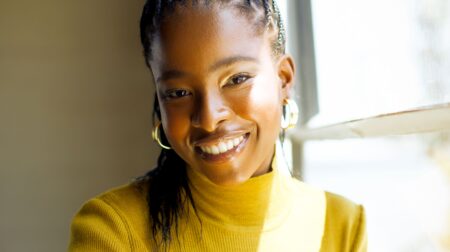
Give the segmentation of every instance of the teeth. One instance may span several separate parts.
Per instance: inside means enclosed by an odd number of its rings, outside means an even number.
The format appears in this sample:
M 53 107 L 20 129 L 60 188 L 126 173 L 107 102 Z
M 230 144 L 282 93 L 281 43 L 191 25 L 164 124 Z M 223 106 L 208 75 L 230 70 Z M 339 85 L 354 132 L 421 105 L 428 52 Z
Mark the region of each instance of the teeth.
M 227 151 L 228 149 L 226 144 L 222 142 L 220 142 L 219 145 L 219 149 L 220 153 L 223 153 Z
M 227 147 L 228 149 L 232 149 L 234 146 L 233 141 L 232 140 L 228 140 L 227 143 Z
M 204 152 L 210 154 L 216 155 L 222 153 L 224 153 L 232 149 L 238 145 L 244 140 L 244 136 L 241 136 L 236 138 L 225 141 L 222 142 L 222 141 L 215 145 L 207 146 L 201 146 L 200 149 Z
M 220 153 L 219 148 L 216 146 L 212 146 L 211 149 L 211 154 L 214 154 L 215 155 Z

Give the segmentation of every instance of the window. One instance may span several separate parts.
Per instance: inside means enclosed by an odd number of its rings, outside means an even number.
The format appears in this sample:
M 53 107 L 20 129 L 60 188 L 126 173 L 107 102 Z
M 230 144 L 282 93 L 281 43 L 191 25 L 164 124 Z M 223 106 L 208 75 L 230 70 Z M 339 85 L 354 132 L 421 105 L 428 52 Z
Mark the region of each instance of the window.
M 312 1 L 312 7 L 316 58 L 318 95 L 320 111 L 318 120 L 323 124 L 349 120 L 432 105 L 450 102 L 450 7 L 447 0 L 422 1 L 400 0 L 395 1 L 385 0 L 346 0 L 344 1 Z
M 312 1 L 308 0 L 290 1 L 280 1 L 280 8 L 288 21 L 288 50 L 296 59 L 298 70 L 297 96 L 302 115 L 302 125 L 291 134 L 293 159 L 296 167 L 301 164 L 301 177 L 308 183 L 345 196 L 363 204 L 366 208 L 370 251 L 449 251 L 450 247 L 450 151 L 450 5 L 447 0 L 376 0 Z

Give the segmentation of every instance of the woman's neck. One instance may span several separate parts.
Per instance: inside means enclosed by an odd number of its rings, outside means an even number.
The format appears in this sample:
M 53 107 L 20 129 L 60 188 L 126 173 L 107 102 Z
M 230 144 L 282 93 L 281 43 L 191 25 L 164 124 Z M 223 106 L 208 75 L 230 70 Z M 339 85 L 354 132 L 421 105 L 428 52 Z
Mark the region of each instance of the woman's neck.
M 243 183 L 237 185 L 227 186 L 217 185 L 210 181 L 207 177 L 191 168 L 187 168 L 188 175 L 190 182 L 190 186 L 197 212 L 202 221 L 210 221 L 224 226 L 235 227 L 243 227 L 260 230 L 271 227 L 280 222 L 289 211 L 290 207 L 290 195 L 282 180 L 277 167 L 276 160 L 272 160 L 274 161 L 265 174 L 253 177 Z

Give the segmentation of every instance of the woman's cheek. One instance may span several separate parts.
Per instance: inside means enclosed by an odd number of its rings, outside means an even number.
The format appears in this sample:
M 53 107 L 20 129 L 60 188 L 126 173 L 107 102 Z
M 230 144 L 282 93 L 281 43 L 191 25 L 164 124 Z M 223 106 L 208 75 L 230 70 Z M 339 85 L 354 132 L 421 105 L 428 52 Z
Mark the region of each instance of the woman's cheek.
M 190 124 L 190 116 L 185 114 L 187 113 L 181 109 L 174 108 L 167 106 L 169 107 L 162 107 L 161 110 L 162 121 L 164 128 L 166 136 L 171 146 L 178 146 L 185 142 L 188 133 L 187 132 L 189 128 Z
M 280 89 L 277 87 L 275 82 L 271 82 L 266 79 L 264 80 L 261 78 L 260 80 L 255 82 L 248 96 L 246 105 L 247 113 L 252 114 L 257 117 L 261 119 L 268 120 L 267 122 L 273 121 L 275 119 L 274 115 L 279 114 L 280 102 Z

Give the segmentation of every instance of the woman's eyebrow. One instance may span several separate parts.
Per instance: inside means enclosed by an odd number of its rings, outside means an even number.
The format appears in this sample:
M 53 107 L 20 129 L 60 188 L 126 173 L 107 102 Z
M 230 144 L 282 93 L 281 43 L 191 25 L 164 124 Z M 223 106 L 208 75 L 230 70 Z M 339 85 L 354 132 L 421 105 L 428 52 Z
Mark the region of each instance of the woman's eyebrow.
M 208 70 L 208 72 L 212 72 L 216 71 L 221 68 L 226 67 L 239 62 L 251 62 L 256 63 L 260 62 L 255 58 L 246 56 L 231 56 L 233 57 L 229 57 L 219 60 L 212 65 Z M 188 74 L 184 72 L 179 70 L 172 69 L 170 70 L 165 71 L 157 78 L 156 83 L 162 82 L 166 81 L 170 79 L 182 78 L 187 76 Z
M 258 63 L 259 61 L 255 58 L 247 56 L 231 56 L 233 57 L 228 57 L 220 60 L 215 63 L 209 68 L 209 72 L 213 72 L 221 68 L 229 66 L 238 62 L 251 62 Z
M 187 74 L 184 72 L 177 70 L 168 70 L 163 72 L 162 75 L 157 78 L 156 83 L 157 83 L 169 80 L 170 79 L 181 78 L 186 76 Z

